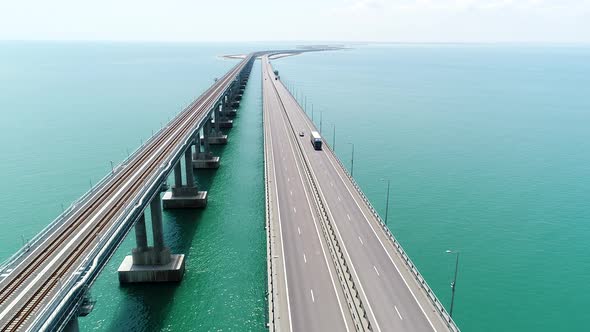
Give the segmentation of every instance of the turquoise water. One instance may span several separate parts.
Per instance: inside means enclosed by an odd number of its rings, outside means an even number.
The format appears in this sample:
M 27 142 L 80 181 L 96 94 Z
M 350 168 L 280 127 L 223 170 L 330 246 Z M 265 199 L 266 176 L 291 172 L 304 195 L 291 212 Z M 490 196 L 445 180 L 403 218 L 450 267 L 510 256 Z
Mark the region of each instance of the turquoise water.
M 157 128 L 212 84 L 214 77 L 224 74 L 236 61 L 219 59 L 218 55 L 258 46 L 107 44 L 35 44 L 5 43 L 0 54 L 0 106 L 3 116 L 0 126 L 0 152 L 3 156 L 0 171 L 5 188 L 11 188 L 0 193 L 0 208 L 3 218 L 0 236 L 0 259 L 5 259 L 22 245 L 21 237 L 30 238 L 61 212 L 61 204 L 68 205 L 110 170 L 110 161 L 119 162 Z M 181 285 L 119 286 L 116 271 L 124 256 L 129 254 L 134 244 L 133 234 L 123 243 L 92 288 L 92 295 L 98 302 L 92 314 L 79 320 L 82 330 L 121 331 L 158 330 L 263 330 L 266 322 L 266 283 L 262 132 L 260 66 L 256 65 L 245 93 L 240 112 L 230 133 L 230 145 L 216 150 L 222 157 L 220 170 L 195 172 L 199 187 L 209 191 L 208 208 L 200 212 L 188 211 L 164 213 L 165 241 L 173 252 L 186 254 L 187 270 Z
M 390 226 L 443 302 L 449 303 L 454 260 L 443 252 L 448 248 L 461 251 L 454 316 L 464 331 L 529 331 L 586 330 L 585 295 L 590 293 L 586 278 L 590 265 L 588 206 L 590 191 L 590 114 L 590 48 L 581 46 L 455 45 L 384 45 L 359 47 L 353 50 L 305 55 L 273 61 L 282 78 L 304 93 L 318 125 L 321 110 L 323 135 L 332 143 L 332 129 L 336 125 L 336 153 L 349 166 L 352 141 L 355 145 L 354 175 L 376 207 L 384 213 L 386 183 L 380 179 L 391 178 Z M 0 43 L 0 174 L 5 190 L 0 193 L 0 259 L 4 259 L 47 224 L 68 205 L 110 170 L 110 161 L 119 162 L 154 131 L 236 63 L 216 55 L 290 45 L 230 44 L 5 43 Z M 263 330 L 266 318 L 266 285 L 260 67 L 255 65 L 235 127 L 230 131 L 230 144 L 218 150 L 223 164 L 217 172 L 195 172 L 199 185 L 210 191 L 209 206 L 204 211 L 164 213 L 166 241 L 173 251 L 187 254 L 187 272 L 181 285 L 118 286 L 116 268 L 134 244 L 131 238 L 123 243 L 93 287 L 92 295 L 98 301 L 94 313 L 80 320 L 83 330 Z
M 351 51 L 306 55 L 274 62 L 283 79 L 307 96 L 308 110 L 314 103 L 314 118 L 319 126 L 319 111 L 323 111 L 322 122 L 324 136 L 331 142 L 334 122 L 336 126 L 336 152 L 346 165 L 350 165 L 352 141 L 355 145 L 354 175 L 377 209 L 385 214 L 386 184 L 381 178 L 391 179 L 390 226 L 443 302 L 449 304 L 455 258 L 443 252 L 447 249 L 461 250 L 461 257 L 453 316 L 464 331 L 587 331 L 586 298 L 590 291 L 587 278 L 590 267 L 590 226 L 588 222 L 590 187 L 590 47 L 577 47 L 454 45 L 365 46 Z

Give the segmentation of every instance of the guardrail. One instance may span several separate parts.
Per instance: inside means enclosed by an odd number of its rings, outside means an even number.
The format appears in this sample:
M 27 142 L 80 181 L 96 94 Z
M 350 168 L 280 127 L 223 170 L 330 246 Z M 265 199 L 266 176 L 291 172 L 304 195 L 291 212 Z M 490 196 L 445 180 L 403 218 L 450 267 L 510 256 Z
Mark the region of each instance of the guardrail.
M 276 282 L 274 277 L 273 250 L 274 245 L 273 238 L 272 215 L 269 188 L 269 156 L 267 144 L 267 124 L 265 111 L 263 114 L 263 124 L 264 138 L 263 142 L 264 146 L 264 166 L 265 188 L 265 206 L 266 210 L 265 219 L 265 224 L 267 239 L 267 289 L 268 311 L 268 325 L 269 331 L 273 332 L 276 328 L 275 323 L 275 313 L 278 310 L 275 301 L 275 291 L 274 286 Z
M 412 273 L 414 277 L 423 289 L 445 323 L 452 331 L 459 332 L 460 330 L 437 297 L 424 278 L 420 273 L 399 242 L 395 237 L 371 203 L 365 195 L 357 183 L 340 160 L 330 148 L 328 148 L 329 153 L 331 154 L 338 163 L 340 167 L 349 179 L 358 193 L 367 205 L 379 224 L 402 258 L 406 265 Z

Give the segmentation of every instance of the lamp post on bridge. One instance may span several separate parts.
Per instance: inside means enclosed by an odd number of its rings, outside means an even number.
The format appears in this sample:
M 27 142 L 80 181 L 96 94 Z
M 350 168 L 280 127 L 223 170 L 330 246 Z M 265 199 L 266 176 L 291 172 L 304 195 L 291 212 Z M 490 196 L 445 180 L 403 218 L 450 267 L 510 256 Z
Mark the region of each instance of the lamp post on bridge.
M 352 145 L 352 149 L 351 164 L 351 169 L 350 174 L 351 172 L 351 177 L 353 177 L 354 163 L 354 143 L 349 142 L 346 144 L 348 144 Z
M 335 123 L 333 123 L 333 142 L 332 149 L 335 153 Z
M 450 250 L 446 250 L 446 253 L 451 254 L 456 254 L 455 270 L 453 282 L 451 283 L 452 295 L 450 308 L 450 312 L 449 313 L 451 318 L 452 318 L 453 312 L 454 301 L 456 285 L 457 276 L 458 270 L 459 258 L 460 252 L 458 251 Z
M 385 220 L 385 224 L 387 227 L 388 223 L 388 215 L 390 196 L 390 179 L 387 179 L 387 188 L 386 201 Z M 382 178 L 381 180 L 383 181 L 386 180 Z

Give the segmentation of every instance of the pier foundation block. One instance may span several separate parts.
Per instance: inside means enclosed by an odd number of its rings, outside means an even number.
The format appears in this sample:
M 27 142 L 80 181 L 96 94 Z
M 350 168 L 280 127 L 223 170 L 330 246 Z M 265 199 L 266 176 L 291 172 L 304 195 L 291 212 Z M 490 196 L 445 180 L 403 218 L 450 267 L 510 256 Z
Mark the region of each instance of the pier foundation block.
M 214 145 L 226 145 L 228 141 L 228 136 L 224 134 L 223 135 L 215 136 L 213 136 L 213 135 L 209 137 L 209 144 Z
M 164 193 L 162 200 L 164 209 L 196 208 L 204 208 L 207 204 L 207 191 L 199 191 L 194 187 L 182 187 L 178 188 L 172 188 L 172 190 Z
M 206 153 L 203 152 L 199 153 L 194 153 L 193 155 L 194 159 L 192 160 L 193 166 L 194 168 L 199 169 L 215 169 L 219 168 L 220 162 L 220 157 L 218 156 L 214 156 L 210 153 Z
M 131 255 L 126 256 L 118 269 L 119 282 L 122 284 L 133 283 L 171 282 L 178 282 L 182 280 L 185 270 L 185 262 L 183 254 L 176 254 L 170 255 L 169 250 L 167 254 L 169 257 L 169 263 L 162 265 L 147 265 L 133 264 L 134 257 Z
M 231 109 L 226 112 L 227 117 L 236 117 L 237 115 L 237 109 Z M 233 125 L 233 120 L 232 122 L 232 127 Z
M 233 120 L 231 119 L 220 119 L 219 127 L 223 129 L 228 129 L 233 128 Z M 215 125 L 215 120 L 212 120 L 212 124 Z M 228 135 L 223 135 L 226 136 Z M 229 114 L 228 115 L 229 117 Z M 234 115 L 235 117 L 235 114 Z

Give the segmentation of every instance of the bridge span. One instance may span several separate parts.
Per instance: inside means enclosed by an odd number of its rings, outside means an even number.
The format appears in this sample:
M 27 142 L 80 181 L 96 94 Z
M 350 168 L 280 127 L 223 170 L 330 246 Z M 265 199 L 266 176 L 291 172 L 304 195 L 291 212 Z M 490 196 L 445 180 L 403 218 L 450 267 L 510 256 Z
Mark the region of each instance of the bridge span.
M 211 155 L 209 144 L 225 144 L 228 137 L 219 129 L 232 126 L 231 117 L 239 103 L 257 54 L 253 53 L 247 56 L 139 148 L 86 194 L 78 200 L 19 251 L 0 266 L 0 331 L 77 329 L 77 316 L 87 314 L 93 305 L 86 292 L 134 224 L 137 246 L 119 267 L 119 279 L 122 283 L 135 282 L 180 281 L 185 271 L 184 254 L 172 255 L 164 242 L 162 226 L 162 204 L 160 198 L 162 188 L 170 174 L 174 172 L 174 186 L 163 195 L 163 208 L 185 208 L 204 207 L 207 202 L 207 193 L 196 188 L 193 176 L 193 168 L 216 168 L 220 158 Z M 149 205 L 154 245 L 148 247 L 144 212 Z
M 254 61 L 260 57 L 262 61 L 268 286 L 268 329 L 275 331 L 459 331 L 424 279 L 354 181 L 323 139 L 323 150 L 315 150 L 310 142 L 310 133 L 318 130 L 273 71 L 268 56 L 324 50 L 324 49 L 256 52 L 246 56 L 199 97 L 146 142 L 21 249 L 0 266 L 0 331 L 77 330 L 77 316 L 89 314 L 94 304 L 88 296 L 88 290 L 129 231 L 134 228 L 136 246 L 120 265 L 118 275 L 120 283 L 181 281 L 185 268 L 184 255 L 171 253 L 164 242 L 162 222 L 162 208 L 204 208 L 207 203 L 207 192 L 198 190 L 193 177 L 193 168 L 218 168 L 219 160 L 209 149 L 209 144 L 226 144 L 229 138 L 220 129 L 231 127 Z M 152 231 L 152 246 L 148 244 L 145 212 L 148 208 Z M 172 173 L 174 182 L 168 191 L 166 181 Z
M 356 331 L 455 331 L 459 330 L 418 271 L 339 160 L 323 139 L 323 150 L 316 150 L 310 140 L 310 132 L 318 130 L 273 70 L 268 57 L 262 56 L 265 146 L 265 164 L 270 275 L 269 280 L 269 309 L 272 328 L 283 331 L 322 331 L 327 330 Z

